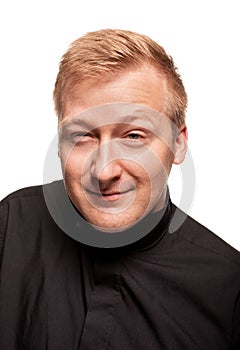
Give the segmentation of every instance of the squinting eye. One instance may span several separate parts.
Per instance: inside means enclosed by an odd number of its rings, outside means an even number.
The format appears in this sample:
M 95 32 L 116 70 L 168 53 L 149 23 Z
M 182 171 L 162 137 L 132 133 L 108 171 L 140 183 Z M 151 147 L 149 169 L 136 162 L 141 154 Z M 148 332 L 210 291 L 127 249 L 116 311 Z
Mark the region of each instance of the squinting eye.
M 92 137 L 90 136 L 92 135 L 87 132 L 75 132 L 77 133 L 73 133 L 71 136 L 74 138 L 80 138 L 89 137 L 87 136 Z
M 84 142 L 85 142 L 93 140 L 93 136 L 90 133 L 82 131 L 83 132 L 76 132 L 71 134 L 70 137 L 71 142 L 78 144 Z

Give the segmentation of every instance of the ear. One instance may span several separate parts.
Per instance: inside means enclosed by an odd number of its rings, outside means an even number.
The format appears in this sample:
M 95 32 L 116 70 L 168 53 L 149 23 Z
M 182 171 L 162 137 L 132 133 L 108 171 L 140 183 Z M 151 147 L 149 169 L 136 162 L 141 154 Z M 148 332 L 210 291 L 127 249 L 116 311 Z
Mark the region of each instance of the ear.
M 175 143 L 175 151 L 173 164 L 178 164 L 182 163 L 185 157 L 186 151 L 187 153 L 187 148 L 188 134 L 186 125 L 184 124 L 179 128 L 178 133 L 176 136 Z
M 58 139 L 57 144 L 58 156 L 61 160 L 61 152 L 60 145 L 60 141 L 59 130 L 58 133 Z

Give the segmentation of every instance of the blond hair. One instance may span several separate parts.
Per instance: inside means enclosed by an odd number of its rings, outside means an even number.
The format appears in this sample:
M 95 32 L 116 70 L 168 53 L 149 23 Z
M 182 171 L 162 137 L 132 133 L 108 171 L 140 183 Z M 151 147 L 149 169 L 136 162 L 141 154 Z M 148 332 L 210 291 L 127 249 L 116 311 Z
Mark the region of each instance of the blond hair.
M 73 42 L 61 60 L 53 94 L 56 112 L 60 120 L 65 91 L 76 85 L 91 78 L 100 78 L 108 75 L 112 75 L 131 69 L 138 68 L 144 65 L 148 64 L 155 68 L 162 76 L 166 78 L 169 94 L 166 98 L 168 102 L 167 114 L 177 126 L 183 125 L 185 118 L 187 103 L 187 96 L 180 76 L 172 58 L 168 55 L 163 48 L 147 36 L 130 31 L 122 30 L 105 29 L 88 33 Z

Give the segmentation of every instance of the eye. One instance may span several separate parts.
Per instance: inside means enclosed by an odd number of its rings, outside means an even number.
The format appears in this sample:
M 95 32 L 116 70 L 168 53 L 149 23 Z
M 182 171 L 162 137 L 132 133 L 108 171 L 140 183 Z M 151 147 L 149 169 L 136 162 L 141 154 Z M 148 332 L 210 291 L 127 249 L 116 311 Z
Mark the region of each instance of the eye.
M 76 143 L 81 142 L 88 141 L 86 140 L 91 140 L 93 137 L 93 135 L 88 132 L 82 131 L 78 131 L 80 132 L 75 132 L 71 134 L 71 140 Z
M 130 133 L 126 135 L 127 138 L 133 140 L 137 140 L 142 138 L 143 136 L 137 133 Z
M 73 133 L 72 136 L 75 137 L 84 137 L 90 135 L 86 132 L 75 132 L 77 133 Z
M 125 133 L 122 137 L 122 139 L 125 145 L 129 147 L 140 147 L 144 145 L 147 141 L 147 136 L 145 132 L 144 131 L 136 130 L 137 131 L 133 130 Z

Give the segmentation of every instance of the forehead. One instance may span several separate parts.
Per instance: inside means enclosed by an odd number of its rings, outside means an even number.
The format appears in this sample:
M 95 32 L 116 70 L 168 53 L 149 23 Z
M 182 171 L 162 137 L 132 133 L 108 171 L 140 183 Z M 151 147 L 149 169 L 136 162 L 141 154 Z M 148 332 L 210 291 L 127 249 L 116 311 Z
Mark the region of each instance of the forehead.
M 100 78 L 92 78 L 84 81 L 70 88 L 66 86 L 63 96 L 62 105 L 62 119 L 67 119 L 84 111 L 95 106 L 112 103 L 125 103 L 142 105 L 156 110 L 166 115 L 166 110 L 168 90 L 166 79 L 153 67 L 148 65 L 132 70 L 126 70 L 112 76 L 107 75 Z

